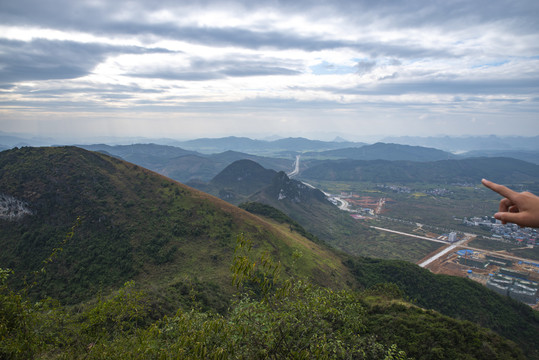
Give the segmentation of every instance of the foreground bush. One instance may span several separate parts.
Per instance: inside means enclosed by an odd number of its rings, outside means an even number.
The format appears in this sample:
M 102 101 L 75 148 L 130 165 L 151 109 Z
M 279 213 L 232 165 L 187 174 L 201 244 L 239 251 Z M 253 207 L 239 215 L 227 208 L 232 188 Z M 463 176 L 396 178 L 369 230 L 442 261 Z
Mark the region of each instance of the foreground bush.
M 9 270 L 0 269 L 0 359 L 287 359 L 406 359 L 410 356 L 421 359 L 524 359 L 522 352 L 512 343 L 489 331 L 471 323 L 457 320 L 414 306 L 402 299 L 403 292 L 395 284 L 379 284 L 363 292 L 348 290 L 337 291 L 313 285 L 305 281 L 280 277 L 281 267 L 265 253 L 257 257 L 252 254 L 250 242 L 239 236 L 232 267 L 232 278 L 238 289 L 238 295 L 226 315 L 202 311 L 195 306 L 190 310 L 180 310 L 173 316 L 164 316 L 155 322 L 150 297 L 136 288 L 134 282 L 128 282 L 119 290 L 107 297 L 101 297 L 93 302 L 67 308 L 50 299 L 32 302 L 25 292 L 16 292 L 8 286 Z

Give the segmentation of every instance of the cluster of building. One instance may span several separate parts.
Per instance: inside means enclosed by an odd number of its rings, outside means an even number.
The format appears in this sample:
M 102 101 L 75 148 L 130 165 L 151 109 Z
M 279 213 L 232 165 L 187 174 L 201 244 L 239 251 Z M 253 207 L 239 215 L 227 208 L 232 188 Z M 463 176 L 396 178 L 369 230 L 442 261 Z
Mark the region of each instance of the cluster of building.
M 477 185 L 478 185 L 477 183 L 461 182 L 455 182 L 457 183 L 453 183 L 450 185 L 462 187 L 466 187 L 471 188 L 478 189 Z
M 425 190 L 424 193 L 435 196 L 447 196 L 453 193 L 449 190 L 444 188 L 434 188 L 436 189 Z
M 486 283 L 486 287 L 502 295 L 507 296 L 527 304 L 533 305 L 537 303 L 539 295 L 539 283 L 535 281 L 529 280 L 530 272 L 511 269 L 514 264 L 512 260 L 487 254 L 484 258 L 477 256 L 478 254 L 472 250 L 465 249 L 457 251 L 458 258 L 458 262 L 463 265 L 479 269 L 486 269 L 489 265 L 494 265 L 498 267 L 497 272 L 489 273 Z M 539 270 L 539 264 L 529 263 L 528 266 L 535 266 Z M 472 276 L 472 270 L 468 270 L 469 276 Z M 519 265 L 524 264 L 520 260 Z
M 412 191 L 412 189 L 408 187 L 404 186 L 396 185 L 392 185 L 378 184 L 377 187 L 380 188 L 390 190 L 394 192 L 401 193 L 411 193 Z
M 378 184 L 377 187 L 386 190 L 390 190 L 397 193 L 408 193 L 415 192 L 422 193 L 435 196 L 447 196 L 453 192 L 444 188 L 439 188 L 424 190 L 416 190 L 406 186 L 398 185 L 392 185 Z
M 528 279 L 528 274 L 523 272 L 518 271 L 505 268 L 501 268 L 497 273 L 490 275 L 487 281 L 486 286 L 490 289 L 502 295 L 510 297 L 527 304 L 536 304 L 539 296 L 539 283 Z
M 481 217 L 463 218 L 463 224 L 470 226 L 478 226 L 488 230 L 492 233 L 492 237 L 502 240 L 532 245 L 539 244 L 539 234 L 536 229 L 530 228 L 522 228 L 515 224 L 504 224 L 490 216 Z

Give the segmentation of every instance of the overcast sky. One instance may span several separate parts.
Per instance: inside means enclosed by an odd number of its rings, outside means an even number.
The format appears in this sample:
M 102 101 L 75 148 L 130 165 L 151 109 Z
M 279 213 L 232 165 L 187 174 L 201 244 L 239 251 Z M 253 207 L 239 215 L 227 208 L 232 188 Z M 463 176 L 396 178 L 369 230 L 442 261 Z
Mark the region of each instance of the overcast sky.
M 339 135 L 351 140 L 372 136 L 418 135 L 539 135 L 539 0 L 442 1 L 430 0 L 373 1 L 345 0 L 246 1 L 44 0 L 0 0 L 0 131 L 59 137 L 110 136 L 170 137 L 180 139 L 234 135 L 263 138 L 271 135 L 302 136 L 327 140 Z

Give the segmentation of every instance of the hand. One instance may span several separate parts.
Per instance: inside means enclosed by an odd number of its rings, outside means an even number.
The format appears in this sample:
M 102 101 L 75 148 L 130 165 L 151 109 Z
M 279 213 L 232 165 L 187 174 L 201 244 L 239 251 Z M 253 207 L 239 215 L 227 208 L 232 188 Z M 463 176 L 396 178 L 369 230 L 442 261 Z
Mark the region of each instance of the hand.
M 496 184 L 483 178 L 482 184 L 492 190 L 504 197 L 500 202 L 498 212 L 493 216 L 504 224 L 508 222 L 517 224 L 522 227 L 539 227 L 539 197 L 529 192 L 524 192 L 518 193 L 502 185 Z

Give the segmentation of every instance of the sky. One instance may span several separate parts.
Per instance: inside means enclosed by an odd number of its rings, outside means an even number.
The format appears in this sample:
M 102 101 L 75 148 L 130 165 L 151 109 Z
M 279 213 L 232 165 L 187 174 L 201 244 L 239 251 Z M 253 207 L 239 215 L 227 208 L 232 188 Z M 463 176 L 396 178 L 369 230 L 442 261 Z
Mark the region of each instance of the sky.
M 75 139 L 105 136 L 134 136 L 181 139 L 235 135 L 262 138 L 276 136 L 298 136 L 326 140 L 339 136 L 349 140 L 389 136 L 539 135 L 539 1 L 535 0 L 443 0 L 388 0 L 274 1 L 96 0 L 0 0 L 0 132 Z

